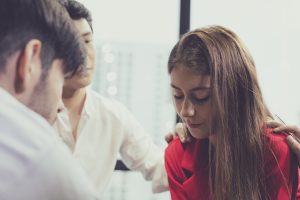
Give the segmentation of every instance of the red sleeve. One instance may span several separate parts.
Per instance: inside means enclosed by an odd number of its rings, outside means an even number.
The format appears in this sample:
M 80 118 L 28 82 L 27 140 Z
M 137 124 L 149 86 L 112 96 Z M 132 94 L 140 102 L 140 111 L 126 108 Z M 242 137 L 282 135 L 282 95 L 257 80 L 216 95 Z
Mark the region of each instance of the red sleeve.
M 300 171 L 298 168 L 298 190 L 297 191 L 296 200 L 300 200 L 300 182 L 299 184 L 300 176 Z
M 183 188 L 182 184 L 184 180 L 181 167 L 181 159 L 184 153 L 183 148 L 179 140 L 180 139 L 174 139 L 168 146 L 165 152 L 165 167 L 167 172 L 169 185 L 169 189 L 171 194 L 171 199 L 174 200 L 184 200 L 188 199 L 186 194 Z
M 297 188 L 298 184 L 297 179 L 295 179 L 295 175 L 297 175 L 297 168 L 298 170 L 297 164 L 286 142 L 286 136 L 284 135 L 269 133 L 267 136 L 266 154 L 265 161 L 266 183 L 266 187 L 268 195 L 269 195 L 269 199 L 274 200 L 290 200 L 292 195 L 293 187 Z

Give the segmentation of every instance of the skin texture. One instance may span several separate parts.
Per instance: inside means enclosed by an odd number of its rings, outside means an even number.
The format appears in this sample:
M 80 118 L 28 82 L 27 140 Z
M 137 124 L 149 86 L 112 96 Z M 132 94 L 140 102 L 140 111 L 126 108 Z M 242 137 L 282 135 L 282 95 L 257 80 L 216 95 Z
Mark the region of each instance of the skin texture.
M 73 20 L 73 22 L 78 31 L 81 36 L 81 38 L 84 42 L 87 54 L 87 60 L 86 67 L 87 69 L 85 73 L 80 72 L 80 71 L 75 74 L 72 78 L 66 78 L 63 88 L 63 92 L 62 99 L 63 97 L 63 102 L 68 111 L 70 122 L 72 129 L 72 133 L 75 141 L 77 138 L 77 131 L 80 118 L 84 103 L 86 94 L 86 87 L 91 83 L 93 75 L 95 64 L 95 49 L 93 41 L 93 35 L 92 30 L 86 19 L 82 18 L 77 20 Z
M 18 51 L 8 58 L 6 64 L 6 72 L 0 75 L 0 85 L 21 102 L 31 109 L 44 117 L 49 123 L 53 123 L 56 117 L 56 113 L 62 93 L 62 86 L 64 81 L 63 68 L 63 62 L 59 59 L 54 59 L 50 67 L 46 77 L 42 76 L 42 70 L 41 57 L 40 57 L 42 45 L 40 41 L 35 39 L 32 39 L 27 43 L 22 52 Z
M 57 113 L 56 111 L 59 109 L 59 104 L 61 99 L 62 93 L 62 89 L 64 81 L 64 77 L 62 69 L 63 64 L 64 63 L 60 60 L 55 59 L 52 63 L 51 68 L 50 68 L 47 76 L 46 79 L 40 79 L 38 84 L 36 85 L 30 100 L 29 105 L 30 108 L 40 114 L 50 122 L 51 125 L 54 121 L 55 121 Z
M 77 20 L 73 20 L 73 22 L 78 31 L 81 36 L 81 37 L 84 42 L 87 53 L 87 60 L 86 67 L 87 71 L 85 73 L 81 73 L 79 72 L 72 77 L 65 80 L 64 86 L 64 90 L 74 90 L 88 86 L 91 83 L 95 65 L 95 49 L 93 39 L 93 34 L 90 26 L 86 20 L 82 18 Z
M 209 130 L 210 118 L 211 114 L 210 97 L 209 91 L 210 87 L 210 78 L 209 76 L 196 73 L 192 70 L 180 65 L 173 69 L 170 75 L 171 79 L 172 95 L 173 95 L 174 105 L 177 113 L 183 121 L 184 124 L 189 131 L 192 136 L 197 139 L 206 138 L 210 136 Z

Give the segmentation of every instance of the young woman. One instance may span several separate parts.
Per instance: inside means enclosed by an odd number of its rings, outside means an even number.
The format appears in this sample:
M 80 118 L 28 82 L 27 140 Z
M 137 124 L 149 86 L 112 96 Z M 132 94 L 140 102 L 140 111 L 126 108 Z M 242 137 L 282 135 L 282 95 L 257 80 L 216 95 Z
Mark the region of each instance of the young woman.
M 192 142 L 183 144 L 177 139 L 173 140 L 166 149 L 165 162 L 171 195 L 173 200 L 255 200 L 282 200 L 295 198 L 298 182 L 297 177 L 297 161 L 291 153 L 285 140 L 286 135 L 282 133 L 273 134 L 272 130 L 265 127 L 264 123 L 270 115 L 264 103 L 257 79 L 254 62 L 249 53 L 235 33 L 219 25 L 195 30 L 184 35 L 174 47 L 169 57 L 168 68 L 171 79 L 171 84 L 175 107 L 186 128 L 194 138 Z

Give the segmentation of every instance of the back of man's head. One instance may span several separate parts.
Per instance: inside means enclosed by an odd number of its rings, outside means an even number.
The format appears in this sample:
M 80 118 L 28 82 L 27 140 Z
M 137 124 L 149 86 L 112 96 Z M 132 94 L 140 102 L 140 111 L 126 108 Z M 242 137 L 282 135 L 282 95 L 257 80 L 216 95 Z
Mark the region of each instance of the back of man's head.
M 65 9 L 58 0 L 1 0 L 0 13 L 0 73 L 5 71 L 5 69 L 8 57 L 18 51 L 22 52 L 28 41 L 36 38 L 42 42 L 41 60 L 44 73 L 47 72 L 50 65 L 54 59 L 58 58 L 64 60 L 64 72 L 74 74 L 85 61 L 85 50 L 80 40 L 77 32 L 73 26 L 69 16 Z

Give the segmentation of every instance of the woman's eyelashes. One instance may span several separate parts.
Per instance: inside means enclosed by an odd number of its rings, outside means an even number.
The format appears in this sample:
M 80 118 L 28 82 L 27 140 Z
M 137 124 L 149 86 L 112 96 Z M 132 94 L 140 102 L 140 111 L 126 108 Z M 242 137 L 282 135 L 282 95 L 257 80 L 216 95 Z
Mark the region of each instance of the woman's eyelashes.
M 176 100 L 180 100 L 184 98 L 184 96 L 183 95 L 173 94 L 174 99 Z
M 200 98 L 194 95 L 190 95 L 190 97 L 189 98 L 192 103 L 196 105 L 200 105 L 205 103 L 210 99 L 210 95 L 208 95 L 204 97 L 202 97 Z M 185 96 L 183 94 L 173 93 L 173 96 L 176 101 L 183 100 Z
M 210 100 L 210 95 L 205 96 L 207 97 L 199 98 L 195 96 L 191 96 L 191 100 L 193 104 L 200 105 L 204 104 L 204 103 L 208 102 L 209 98 Z

